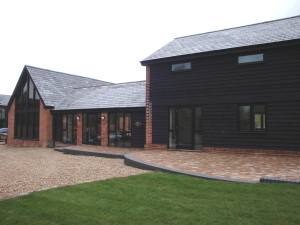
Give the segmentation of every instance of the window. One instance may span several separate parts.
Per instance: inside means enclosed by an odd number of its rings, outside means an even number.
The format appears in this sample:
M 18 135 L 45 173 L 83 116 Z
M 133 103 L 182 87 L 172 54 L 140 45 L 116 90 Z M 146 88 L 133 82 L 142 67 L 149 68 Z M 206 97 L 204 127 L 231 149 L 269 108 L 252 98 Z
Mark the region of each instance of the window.
M 182 63 L 172 64 L 171 67 L 171 71 L 173 72 L 180 71 L 184 71 L 191 70 L 191 62 L 184 62 L 186 63 Z
M 263 62 L 264 60 L 264 54 L 251 54 L 253 55 L 249 55 L 239 56 L 238 59 L 238 63 L 241 64 L 252 63 L 259 62 Z
M 109 145 L 111 146 L 124 147 L 131 147 L 132 128 L 131 124 L 132 122 L 131 117 L 131 113 L 119 112 L 113 112 L 109 113 Z
M 265 131 L 266 127 L 266 106 L 263 104 L 253 104 L 251 105 L 240 105 L 239 108 L 239 127 L 240 131 Z
M 203 129 L 202 122 L 202 111 L 201 107 L 198 106 L 194 107 L 169 107 L 169 143 L 168 148 L 179 148 L 196 149 L 200 149 L 202 146 L 202 133 Z
M 0 128 L 7 127 L 6 118 L 6 112 L 5 108 L 1 108 L 0 106 Z
M 36 89 L 31 79 L 27 76 L 21 81 L 22 85 L 19 91 L 16 95 L 16 99 L 15 122 L 15 138 L 24 139 L 34 140 L 38 140 L 39 136 L 39 97 Z
M 100 113 L 84 113 L 83 116 L 83 144 L 90 144 L 99 145 L 101 140 L 100 131 L 100 124 L 101 122 L 100 117 Z

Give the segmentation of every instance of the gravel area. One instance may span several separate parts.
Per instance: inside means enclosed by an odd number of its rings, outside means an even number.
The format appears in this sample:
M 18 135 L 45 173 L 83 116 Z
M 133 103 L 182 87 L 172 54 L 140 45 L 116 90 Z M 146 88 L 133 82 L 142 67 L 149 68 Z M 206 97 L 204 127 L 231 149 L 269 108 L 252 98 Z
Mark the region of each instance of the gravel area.
M 32 192 L 60 186 L 70 185 L 98 180 L 102 180 L 117 177 L 123 177 L 145 173 L 146 171 L 126 166 L 122 159 L 112 159 L 88 156 L 81 156 L 65 155 L 52 149 L 42 148 L 16 148 L 8 147 L 5 145 L 0 145 L 0 199 L 13 197 L 26 194 Z

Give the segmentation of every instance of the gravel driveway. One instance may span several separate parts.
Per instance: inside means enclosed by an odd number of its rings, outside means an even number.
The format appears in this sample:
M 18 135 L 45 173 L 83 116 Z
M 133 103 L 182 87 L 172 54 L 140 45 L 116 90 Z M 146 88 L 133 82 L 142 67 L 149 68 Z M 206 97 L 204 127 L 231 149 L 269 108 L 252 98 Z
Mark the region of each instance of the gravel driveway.
M 102 180 L 115 177 L 124 177 L 139 174 L 147 172 L 146 171 L 126 166 L 122 159 L 112 159 L 87 156 L 81 156 L 65 155 L 52 149 L 42 148 L 16 148 L 8 147 L 4 145 L 0 145 L 0 199 L 12 197 L 25 194 L 30 192 L 37 191 L 54 187 L 76 184 L 86 182 L 98 180 Z

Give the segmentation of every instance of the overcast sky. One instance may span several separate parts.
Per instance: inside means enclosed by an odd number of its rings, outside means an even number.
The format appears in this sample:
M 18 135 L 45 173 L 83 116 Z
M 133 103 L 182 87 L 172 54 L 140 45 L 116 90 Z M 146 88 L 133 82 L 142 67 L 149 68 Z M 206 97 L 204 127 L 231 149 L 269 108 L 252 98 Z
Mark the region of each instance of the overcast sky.
M 300 15 L 300 0 L 225 0 L 184 0 L 180 1 L 174 0 L 126 0 L 112 0 L 106 1 L 94 0 L 19 0 L 0 0 L 0 86 L 0 94 L 11 94 L 25 64 L 103 80 L 113 82 L 123 82 L 145 79 L 145 68 L 140 65 L 140 61 L 176 37 L 244 25 L 298 15 Z

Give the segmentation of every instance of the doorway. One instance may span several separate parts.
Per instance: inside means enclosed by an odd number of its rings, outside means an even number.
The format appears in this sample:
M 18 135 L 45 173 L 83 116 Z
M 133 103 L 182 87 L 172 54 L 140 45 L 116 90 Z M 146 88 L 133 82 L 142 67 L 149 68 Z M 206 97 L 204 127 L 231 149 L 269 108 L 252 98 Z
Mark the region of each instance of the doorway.
M 131 147 L 132 143 L 131 144 L 132 130 L 131 117 L 131 113 L 125 112 L 113 112 L 109 113 L 109 144 L 110 146 L 123 147 Z
M 202 145 L 202 128 L 201 124 L 202 114 L 201 107 L 171 107 L 169 110 L 169 148 L 184 149 L 200 149 Z
M 89 144 L 96 145 L 100 145 L 101 140 L 100 129 L 101 125 L 100 124 L 101 122 L 100 117 L 100 113 L 84 113 L 83 116 L 83 144 Z

